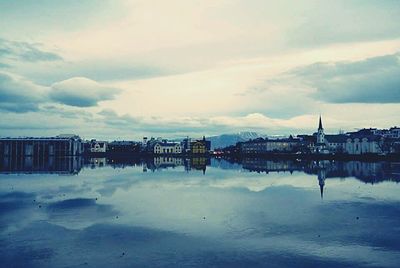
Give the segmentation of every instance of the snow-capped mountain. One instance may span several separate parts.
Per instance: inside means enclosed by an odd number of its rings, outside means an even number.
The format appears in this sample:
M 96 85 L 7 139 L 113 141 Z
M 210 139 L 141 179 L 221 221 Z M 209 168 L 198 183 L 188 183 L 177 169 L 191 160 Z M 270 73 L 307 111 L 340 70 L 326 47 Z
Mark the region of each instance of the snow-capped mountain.
M 216 136 L 207 137 L 206 139 L 211 141 L 211 149 L 219 148 L 223 148 L 231 145 L 235 145 L 237 142 L 248 141 L 248 140 L 257 138 L 262 137 L 266 137 L 266 135 L 262 135 L 258 133 L 254 132 L 241 132 L 237 133 L 229 134 L 224 134 Z

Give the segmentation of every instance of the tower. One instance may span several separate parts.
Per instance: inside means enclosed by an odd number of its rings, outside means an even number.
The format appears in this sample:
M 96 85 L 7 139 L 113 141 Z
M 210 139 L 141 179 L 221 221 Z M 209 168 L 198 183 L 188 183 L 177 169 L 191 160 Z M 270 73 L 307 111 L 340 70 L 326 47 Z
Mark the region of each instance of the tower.
M 324 130 L 322 124 L 322 119 L 320 115 L 319 120 L 319 125 L 317 133 L 317 144 L 321 145 L 325 143 L 324 134 Z

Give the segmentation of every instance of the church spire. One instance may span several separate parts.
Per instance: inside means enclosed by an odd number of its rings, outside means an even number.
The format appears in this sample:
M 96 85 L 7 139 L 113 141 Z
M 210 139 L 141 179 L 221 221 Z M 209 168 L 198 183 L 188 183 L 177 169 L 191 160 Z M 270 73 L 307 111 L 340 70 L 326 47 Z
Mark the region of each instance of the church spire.
M 321 199 L 323 199 L 323 196 L 324 184 L 319 184 L 320 188 L 320 191 Z
M 319 121 L 319 125 L 318 130 L 324 129 L 323 128 L 322 123 L 322 119 L 320 114 Z

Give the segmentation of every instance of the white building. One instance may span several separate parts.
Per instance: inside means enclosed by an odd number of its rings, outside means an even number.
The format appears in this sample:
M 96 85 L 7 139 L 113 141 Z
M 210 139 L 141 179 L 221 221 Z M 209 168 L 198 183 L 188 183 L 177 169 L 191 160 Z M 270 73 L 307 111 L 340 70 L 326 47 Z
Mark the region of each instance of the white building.
M 319 126 L 317 132 L 315 148 L 315 151 L 318 153 L 325 154 L 329 153 L 329 151 L 327 147 L 327 141 L 325 138 L 324 129 L 322 123 L 322 119 L 320 115 L 319 120 Z
M 107 150 L 107 142 L 105 141 L 100 141 L 92 140 L 90 144 L 90 152 L 95 153 L 105 153 Z
M 165 142 L 157 142 L 154 144 L 153 151 L 154 154 L 181 154 L 182 152 L 182 147 L 180 143 L 168 142 L 163 141 Z
M 344 153 L 356 155 L 361 154 L 378 153 L 382 153 L 382 149 L 383 137 L 378 135 L 371 134 L 371 132 L 360 132 L 344 134 L 330 135 L 325 135 L 323 130 L 321 116 L 319 122 L 319 126 L 318 131 L 316 135 L 316 145 L 315 151 L 319 153 Z
M 371 135 L 369 136 L 358 136 L 360 137 L 355 136 L 351 136 L 347 139 L 345 147 L 345 151 L 349 154 L 355 154 L 376 153 L 382 153 L 381 145 L 383 141 L 381 136 Z

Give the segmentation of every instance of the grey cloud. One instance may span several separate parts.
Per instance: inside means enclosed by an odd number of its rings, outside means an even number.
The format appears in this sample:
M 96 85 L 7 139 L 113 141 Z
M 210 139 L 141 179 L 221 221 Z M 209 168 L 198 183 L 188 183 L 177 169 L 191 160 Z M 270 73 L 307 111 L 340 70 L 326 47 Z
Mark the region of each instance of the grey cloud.
M 313 98 L 332 103 L 400 103 L 400 53 L 371 58 L 362 61 L 352 62 L 322 63 L 318 63 L 295 69 L 290 74 L 301 79 L 303 82 L 316 89 L 316 91 L 312 96 Z
M 118 89 L 104 86 L 92 80 L 82 77 L 76 77 L 70 79 L 55 83 L 51 87 L 50 98 L 54 101 L 68 105 L 73 106 L 81 107 L 85 107 L 96 106 L 99 101 L 110 100 L 114 99 L 115 95 L 121 91 Z
M 8 58 L 12 60 L 19 60 L 31 62 L 48 61 L 60 61 L 64 59 L 61 56 L 55 53 L 47 51 L 42 50 L 39 44 L 34 44 L 26 42 L 21 42 L 5 40 L 0 38 L 0 57 L 4 57 Z
M 13 112 L 21 112 L 34 111 L 38 110 L 38 105 L 45 100 L 46 88 L 35 84 L 21 77 L 11 74 L 3 72 L 0 72 L 0 109 Z

